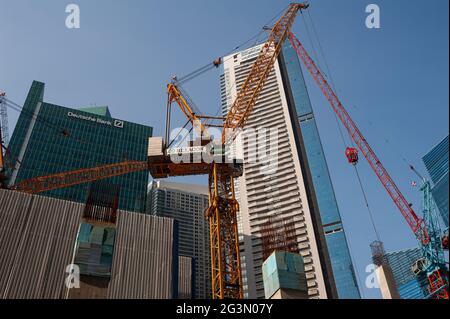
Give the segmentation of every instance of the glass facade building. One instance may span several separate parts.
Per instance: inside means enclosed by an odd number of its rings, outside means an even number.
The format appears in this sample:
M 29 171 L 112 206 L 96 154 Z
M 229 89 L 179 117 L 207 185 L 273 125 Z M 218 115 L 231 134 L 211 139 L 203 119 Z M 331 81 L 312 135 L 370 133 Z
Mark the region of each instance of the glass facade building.
M 401 299 L 425 299 L 427 298 L 427 294 L 425 292 L 424 287 L 426 287 L 427 283 L 427 279 L 425 276 L 420 280 L 414 278 L 403 284 L 398 287 L 398 291 Z
M 80 269 L 80 274 L 90 276 L 108 278 L 111 276 L 111 271 L 113 260 L 113 256 L 116 233 L 116 228 L 93 225 L 86 223 L 81 223 L 76 241 L 75 250 L 74 264 L 78 265 Z
M 295 106 L 295 111 L 300 127 L 302 138 L 306 152 L 309 168 L 312 178 L 313 186 L 319 209 L 323 229 L 331 261 L 334 278 L 339 298 L 360 299 L 360 294 L 352 261 L 338 207 L 328 168 L 307 89 L 299 59 L 295 50 L 288 41 L 284 46 L 281 59 L 284 63 L 288 76 L 288 81 L 290 89 Z
M 424 299 L 426 296 L 426 292 L 427 280 L 426 276 L 416 277 L 412 271 L 411 267 L 413 263 L 422 257 L 422 252 L 420 248 L 413 248 L 404 250 L 385 253 L 384 258 L 385 262 L 390 266 L 394 279 L 396 285 L 401 299 Z
M 360 295 L 352 262 L 326 161 L 299 60 L 294 50 L 287 41 L 278 59 L 268 77 L 259 95 L 253 110 L 246 123 L 244 137 L 236 145 L 236 154 L 240 151 L 244 166 L 244 175 L 235 182 L 236 197 L 240 204 L 240 210 L 238 216 L 238 227 L 240 235 L 241 263 L 245 298 L 264 298 L 263 275 L 261 271 L 265 252 L 262 239 L 266 235 L 261 225 L 273 218 L 292 220 L 292 227 L 295 231 L 299 252 L 304 260 L 308 291 L 308 298 L 326 298 L 359 299 Z M 225 57 L 220 80 L 222 114 L 226 115 L 260 51 L 262 46 L 258 45 Z M 269 151 L 277 160 L 277 168 L 272 171 L 264 169 L 265 165 L 271 165 L 262 159 L 252 160 L 259 149 L 257 141 L 263 134 L 263 130 L 276 130 L 277 134 L 276 149 Z M 281 228 L 275 224 L 273 230 Z
M 444 223 L 447 228 L 449 227 L 449 137 L 448 135 L 434 147 L 423 157 L 423 161 L 430 176 L 433 183 L 432 194 L 441 216 Z
M 8 147 L 7 163 L 11 166 L 8 172 L 9 184 L 13 185 L 29 178 L 83 168 L 87 168 L 130 160 L 147 161 L 148 138 L 152 136 L 152 127 L 146 126 L 112 118 L 108 107 L 99 107 L 80 109 L 73 109 L 44 102 L 44 83 L 34 81 L 29 92 Z M 119 209 L 144 213 L 145 208 L 148 178 L 148 171 L 143 171 L 107 179 L 102 181 L 119 187 Z M 79 202 L 86 202 L 91 184 L 82 184 L 75 186 L 46 192 L 41 195 Z
M 209 228 L 209 223 L 207 218 L 205 218 L 205 210 L 209 207 L 208 190 L 206 186 L 202 186 L 190 184 L 175 183 L 162 180 L 154 180 L 148 185 L 147 213 L 155 216 L 172 218 L 178 222 L 178 236 L 179 242 L 178 249 L 179 255 L 191 257 L 193 260 L 193 281 L 194 285 L 193 290 L 196 299 L 211 299 L 211 278 L 210 255 Z

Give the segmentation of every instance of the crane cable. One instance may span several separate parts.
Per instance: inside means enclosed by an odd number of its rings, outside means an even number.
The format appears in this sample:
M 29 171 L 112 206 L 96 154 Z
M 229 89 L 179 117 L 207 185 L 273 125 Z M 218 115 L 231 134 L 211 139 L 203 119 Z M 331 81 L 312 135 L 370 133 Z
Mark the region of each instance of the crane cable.
M 243 43 L 246 44 L 252 40 L 255 40 L 252 45 L 253 48 L 255 46 L 262 42 L 260 39 L 261 33 L 262 35 L 265 31 L 263 27 L 262 29 L 257 35 L 253 37 L 249 40 Z M 237 77 L 234 77 L 233 83 L 229 86 L 229 91 L 231 91 L 233 87 L 235 87 L 237 81 Z M 222 109 L 222 107 L 223 106 L 219 105 L 214 116 L 215 117 L 217 117 Z M 230 56 L 230 58 L 225 60 L 224 62 L 232 58 Z M 277 17 L 275 15 L 275 17 L 271 19 L 273 20 Z M 270 20 L 267 24 L 271 22 Z M 239 48 L 239 46 L 235 48 Z M 236 90 L 237 91 L 238 91 L 237 87 Z M 226 91 L 226 95 L 228 95 L 227 93 Z M 228 103 L 227 106 L 228 108 Z
M 181 128 L 180 129 L 175 137 L 170 142 L 166 148 L 170 148 L 171 146 L 182 132 L 190 122 L 190 119 L 188 119 L 184 126 Z M 185 136 L 180 143 L 179 141 L 179 143 L 175 146 L 178 147 L 183 141 L 184 143 L 185 138 Z M 191 130 L 190 129 L 189 134 L 192 130 L 192 127 Z
M 376 226 L 372 211 L 369 204 L 366 192 L 356 165 L 354 165 L 355 173 L 357 177 L 360 188 L 364 198 L 365 204 L 367 208 L 372 226 L 376 237 L 378 241 L 382 241 L 381 240 L 379 233 Z M 312 27 L 319 49 L 319 53 L 320 51 L 330 81 L 334 91 L 337 96 L 336 87 L 326 58 L 317 32 L 310 11 L 307 12 L 308 16 L 311 22 Z M 345 140 L 341 124 L 339 121 L 335 112 L 333 113 L 337 122 L 342 141 L 345 147 L 348 145 Z M 310 42 L 312 42 L 311 38 L 308 30 L 308 37 L 310 38 Z M 353 148 L 354 146 L 352 140 L 350 144 Z
M 384 141 L 387 145 L 389 145 L 390 150 L 392 153 L 396 153 L 396 156 L 400 159 L 407 165 L 408 169 L 409 169 L 412 162 L 408 160 L 408 158 L 403 153 L 399 151 L 399 147 L 394 146 L 389 139 L 384 135 L 382 131 L 378 130 L 370 119 L 369 120 L 365 119 L 370 127 L 373 129 L 371 130 L 376 130 L 376 135 L 382 137 Z M 364 114 L 356 105 L 353 105 L 353 109 Z M 399 142 L 394 144 L 399 145 Z
M 321 43 L 313 20 L 309 9 L 307 12 L 315 38 L 318 44 L 318 48 L 323 60 L 326 72 L 322 71 L 327 78 L 328 78 L 335 93 L 337 96 L 337 92 L 334 80 Z M 376 226 L 372 211 L 369 204 L 368 200 L 360 175 L 356 166 L 356 164 L 354 167 L 359 186 L 363 195 L 364 200 L 368 213 L 373 230 L 377 240 L 381 242 L 380 236 Z M 333 113 L 339 132 L 342 143 L 346 148 L 347 146 L 345 136 L 343 132 L 342 125 L 338 118 L 336 113 L 333 110 Z M 318 65 L 319 70 L 320 68 L 320 62 L 308 27 L 305 19 L 303 19 L 307 35 L 313 49 L 313 54 L 315 54 Z M 359 286 L 361 286 L 361 279 L 356 264 L 353 259 L 352 254 L 350 257 L 356 269 L 356 278 Z M 350 250 L 353 250 L 351 246 L 350 241 L 347 241 Z M 364 293 L 361 289 L 360 292 L 364 299 Z M 353 147 L 353 142 L 349 137 L 350 143 Z
M 378 241 L 382 242 L 381 241 L 379 233 L 377 230 L 373 214 L 369 205 L 366 193 L 363 186 L 359 172 L 355 165 L 355 171 L 361 190 L 363 194 L 366 206 L 369 213 L 369 217 L 370 217 L 373 229 Z M 330 79 L 333 89 L 337 96 L 337 91 L 334 82 L 333 78 L 326 59 L 323 53 L 323 49 L 316 31 L 313 20 L 309 9 L 308 14 L 311 21 L 312 27 L 316 36 L 320 51 L 323 57 L 326 69 Z M 398 148 L 392 146 L 392 145 L 388 138 L 383 135 L 383 133 L 379 133 L 383 138 L 385 143 L 389 145 L 397 154 L 398 157 L 410 168 L 410 161 L 407 160 L 406 156 L 399 152 Z M 345 143 L 342 131 L 341 124 L 338 120 L 337 115 L 333 112 L 335 116 L 342 139 Z M 372 121 L 368 120 L 369 125 L 374 128 Z M 359 107 L 358 109 L 354 104 L 353 108 L 359 111 Z M 352 139 L 350 139 L 352 147 L 354 147 Z
M 199 68 L 180 78 L 175 80 L 175 84 L 180 85 L 190 81 L 191 80 L 207 72 L 208 71 L 217 67 L 214 63 L 209 62 L 209 63 Z M 228 55 L 241 48 L 248 43 L 255 39 L 259 38 L 261 34 L 266 30 L 262 29 L 259 33 L 250 38 L 246 41 L 237 46 L 232 50 L 224 54 L 221 58 Z M 222 63 L 227 61 L 233 57 L 230 57 L 222 62 Z
M 31 118 L 36 120 L 43 124 L 49 128 L 55 130 L 60 134 L 73 139 L 80 143 L 90 143 L 85 140 L 73 137 L 67 130 L 56 125 L 41 116 L 36 115 L 32 112 L 28 111 L 18 104 L 4 97 L 4 101 L 6 106 L 20 113 L 24 112 L 23 113 Z M 209 63 L 205 65 L 174 82 L 179 85 L 187 82 L 215 67 L 215 64 Z M 260 32 L 240 44 L 233 49 L 226 53 L 224 56 L 228 55 L 237 50 L 241 48 L 250 42 L 255 39 L 259 39 L 260 35 L 266 31 L 262 28 Z M 189 98 L 192 107 L 195 112 L 199 111 L 195 105 L 192 100 L 182 88 L 181 89 L 184 96 Z M 266 25 L 270 23 L 279 16 L 286 10 L 288 6 L 287 6 L 267 22 Z M 22 163 L 18 159 L 18 158 L 9 152 L 12 157 L 14 157 L 15 161 L 22 166 Z M 220 111 L 220 106 L 217 113 L 217 115 Z M 232 57 L 228 58 L 231 59 Z
M 213 63 L 209 63 L 197 69 L 178 79 L 175 79 L 174 82 L 180 89 L 184 96 L 189 98 L 189 102 L 195 107 L 194 111 L 200 114 L 199 110 L 194 104 L 192 99 L 187 95 L 186 91 L 181 88 L 181 86 L 190 81 L 207 72 L 212 69 L 218 67 Z M 260 41 L 261 35 L 266 32 L 266 26 L 271 24 L 275 20 L 290 6 L 288 5 L 266 22 L 259 32 L 245 41 L 241 43 L 221 56 L 221 58 L 229 55 L 238 50 L 243 48 L 254 40 L 253 46 L 256 46 Z M 214 116 L 217 117 L 220 112 L 222 108 L 220 104 Z M 230 58 L 221 61 L 222 65 L 229 60 L 233 59 L 233 56 L 228 57 Z M 230 88 L 234 86 L 236 82 L 236 78 L 233 84 Z M 205 124 L 208 124 L 209 120 L 208 118 L 205 122 Z
M 308 14 L 316 40 L 318 43 L 319 51 L 323 59 L 326 70 L 326 72 L 324 72 L 320 65 L 320 61 L 319 56 L 316 51 L 308 26 L 306 22 L 306 18 L 303 20 L 307 34 L 309 40 L 312 48 L 314 57 L 317 62 L 317 66 L 320 71 L 324 74 L 324 76 L 330 79 L 330 82 L 334 92 L 337 95 L 336 87 L 332 76 L 330 70 L 329 66 L 325 57 L 323 49 L 320 41 L 314 24 L 309 9 Z M 339 132 L 342 141 L 346 148 L 348 144 L 346 140 L 342 129 L 342 125 L 337 116 L 335 112 L 333 113 Z M 350 138 L 350 144 L 352 143 Z
M 290 6 L 288 5 L 279 12 L 264 24 L 264 25 L 259 32 L 245 41 L 241 43 L 221 56 L 221 58 L 226 56 L 242 48 L 249 43 L 254 40 L 258 40 L 261 35 L 266 31 L 265 27 L 270 24 L 282 14 Z M 213 69 L 215 66 L 213 63 L 209 63 L 201 67 L 174 81 L 177 85 L 182 84 L 191 80 L 195 78 L 209 70 Z M 232 60 L 232 57 L 228 58 Z M 228 60 L 222 61 L 224 62 Z

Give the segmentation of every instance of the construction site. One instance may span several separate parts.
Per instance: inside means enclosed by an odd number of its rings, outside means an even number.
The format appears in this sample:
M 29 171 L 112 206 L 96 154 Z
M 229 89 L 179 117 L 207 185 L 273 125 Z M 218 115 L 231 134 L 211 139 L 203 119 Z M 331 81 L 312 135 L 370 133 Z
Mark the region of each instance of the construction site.
M 152 105 L 148 113 L 161 113 L 165 120 L 158 128 L 112 117 L 108 106 L 66 107 L 47 102 L 44 88 L 51 92 L 53 85 L 33 80 L 25 101 L 11 100 L 8 90 L 0 91 L 0 269 L 0 299 L 366 299 L 367 290 L 374 287 L 381 299 L 449 299 L 448 226 L 448 134 L 423 159 L 427 174 L 405 159 L 401 166 L 414 180 L 410 191 L 411 180 L 395 180 L 388 167 L 399 167 L 377 155 L 383 144 L 372 145 L 354 115 L 356 108 L 341 101 L 340 83 L 334 81 L 310 13 L 315 3 L 291 3 L 261 28 L 249 25 L 258 34 L 237 47 L 183 76 L 169 74 L 166 89 L 160 95 L 168 98 L 165 105 Z M 325 147 L 329 143 L 336 144 L 352 175 L 345 182 L 354 201 L 359 201 L 364 209 L 357 215 L 370 226 L 360 232 L 372 243 L 367 248 L 375 280 L 372 287 L 357 268 L 352 246 L 359 239 L 349 231 L 353 216 L 344 215 L 340 195 L 328 162 L 333 161 Z M 216 107 L 198 106 L 186 87 L 208 73 L 216 73 Z M 394 251 L 384 248 L 403 246 L 387 243 L 382 239 L 398 231 L 396 221 L 401 220 L 401 228 L 415 239 L 415 244 Z M 321 142 L 322 130 L 316 107 L 336 121 L 335 142 Z M 382 190 L 392 223 L 371 209 L 372 189 Z M 9 134 L 8 116 L 10 111 L 19 113 L 14 132 Z M 297 27 L 313 38 L 316 48 L 294 33 Z M 201 175 L 204 185 L 190 185 L 180 180 Z M 181 54 L 194 54 L 193 48 L 187 47 Z M 370 173 L 373 179 L 364 178 L 363 168 Z M 214 38 L 205 40 L 215 47 Z M 312 99 L 320 94 L 323 101 Z

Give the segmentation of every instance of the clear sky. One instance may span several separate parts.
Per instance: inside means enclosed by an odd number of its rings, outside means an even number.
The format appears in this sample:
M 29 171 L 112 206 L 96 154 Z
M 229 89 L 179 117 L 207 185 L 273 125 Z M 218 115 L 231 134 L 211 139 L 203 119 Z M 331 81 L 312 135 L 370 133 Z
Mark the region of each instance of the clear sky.
M 11 100 L 22 105 L 33 79 L 46 82 L 45 101 L 66 106 L 109 105 L 113 117 L 154 126 L 156 136 L 163 136 L 166 98 L 165 87 L 173 74 L 184 75 L 228 52 L 257 33 L 266 22 L 288 5 L 290 1 L 257 0 L 121 1 L 0 0 L 0 90 L 6 91 Z M 410 185 L 416 178 L 409 170 L 403 158 L 425 171 L 420 157 L 449 132 L 449 33 L 448 0 L 417 1 L 405 0 L 313 0 L 309 9 L 340 97 L 361 130 L 408 199 L 419 209 L 419 192 Z M 328 104 L 309 76 L 305 75 L 342 217 L 365 297 L 374 298 L 380 296 L 377 290 L 364 288 L 365 268 L 370 262 L 369 243 L 375 239 L 353 168 L 347 164 L 335 119 Z M 410 230 L 367 164 L 362 159 L 359 169 L 380 234 L 387 250 L 405 249 L 416 244 Z M 186 87 L 200 109 L 208 114 L 215 114 L 219 106 L 219 75 L 216 69 Z M 65 6 L 70 3 L 79 4 L 81 11 L 81 28 L 69 30 L 65 25 Z M 371 3 L 377 3 L 381 10 L 381 29 L 367 29 L 365 7 Z M 313 56 L 313 51 L 302 21 L 303 17 L 299 15 L 293 30 Z M 11 132 L 19 114 L 9 110 Z M 206 184 L 206 177 L 195 177 L 182 180 Z

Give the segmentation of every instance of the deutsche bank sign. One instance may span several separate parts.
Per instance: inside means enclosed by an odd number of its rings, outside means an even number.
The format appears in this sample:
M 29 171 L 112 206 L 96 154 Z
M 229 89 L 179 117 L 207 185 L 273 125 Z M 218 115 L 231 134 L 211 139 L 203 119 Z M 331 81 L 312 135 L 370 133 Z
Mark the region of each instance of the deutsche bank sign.
M 120 120 L 114 120 L 114 126 L 118 128 L 123 128 L 124 126 L 124 122 Z
M 123 128 L 124 126 L 124 121 L 118 120 L 114 120 L 112 121 L 90 116 L 79 114 L 74 113 L 72 112 L 68 112 L 67 116 L 69 117 L 76 118 L 81 120 L 93 122 L 98 124 L 105 125 L 118 128 Z

